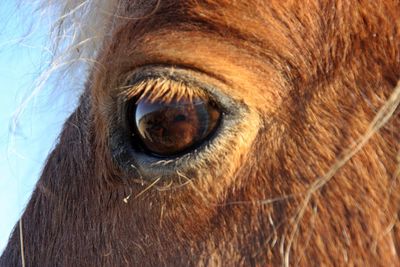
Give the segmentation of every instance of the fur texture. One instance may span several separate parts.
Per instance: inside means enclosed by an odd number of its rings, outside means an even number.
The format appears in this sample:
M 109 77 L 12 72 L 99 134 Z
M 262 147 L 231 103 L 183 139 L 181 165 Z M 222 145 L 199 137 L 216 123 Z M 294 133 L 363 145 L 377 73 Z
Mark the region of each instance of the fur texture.
M 83 40 L 91 40 L 80 53 L 90 53 L 97 63 L 92 67 L 79 107 L 66 122 L 58 145 L 50 155 L 33 195 L 0 260 L 0 266 L 22 266 L 22 258 L 27 266 L 344 266 L 400 266 L 399 182 L 400 164 L 400 86 L 395 87 L 400 77 L 400 5 L 398 1 L 313 1 L 215 1 L 211 0 L 111 1 L 70 1 L 61 2 L 61 17 L 57 28 L 78 27 L 83 35 L 66 47 L 73 49 Z M 190 156 L 154 162 L 150 165 L 124 157 L 117 136 L 123 136 L 123 102 L 133 92 L 125 83 L 148 69 L 164 69 L 186 81 L 192 79 L 211 86 L 244 108 L 236 110 L 238 117 L 207 146 Z M 151 89 L 162 91 L 166 89 L 154 78 Z M 87 12 L 79 13 L 80 7 L 85 5 Z M 190 90 L 189 81 L 181 89 Z

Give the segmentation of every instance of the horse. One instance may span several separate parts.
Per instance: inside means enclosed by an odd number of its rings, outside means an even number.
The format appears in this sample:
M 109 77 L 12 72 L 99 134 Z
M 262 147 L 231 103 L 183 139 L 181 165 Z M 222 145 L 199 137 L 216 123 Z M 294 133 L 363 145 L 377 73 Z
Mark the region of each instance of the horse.
M 400 176 L 400 5 L 398 1 L 353 1 L 171 0 L 145 1 L 95 0 L 47 0 L 42 5 L 59 16 L 52 30 L 56 51 L 73 59 L 88 62 L 87 79 L 77 108 L 66 121 L 56 146 L 49 156 L 29 202 L 14 230 L 0 259 L 1 266 L 400 266 L 399 180 Z M 62 43 L 67 28 L 78 35 L 70 42 Z

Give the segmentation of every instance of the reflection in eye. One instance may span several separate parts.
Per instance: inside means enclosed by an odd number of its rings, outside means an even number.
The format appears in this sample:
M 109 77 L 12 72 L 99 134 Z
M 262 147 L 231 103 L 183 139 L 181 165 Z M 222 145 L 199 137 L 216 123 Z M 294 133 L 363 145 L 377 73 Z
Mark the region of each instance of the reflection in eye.
M 127 120 L 133 135 L 139 137 L 143 147 L 146 151 L 159 156 L 173 156 L 185 152 L 196 147 L 206 140 L 217 127 L 221 114 L 216 104 L 212 101 L 196 97 L 189 98 L 183 97 L 165 102 L 150 99 L 143 96 L 137 103 L 131 101 L 134 107 L 128 108 Z

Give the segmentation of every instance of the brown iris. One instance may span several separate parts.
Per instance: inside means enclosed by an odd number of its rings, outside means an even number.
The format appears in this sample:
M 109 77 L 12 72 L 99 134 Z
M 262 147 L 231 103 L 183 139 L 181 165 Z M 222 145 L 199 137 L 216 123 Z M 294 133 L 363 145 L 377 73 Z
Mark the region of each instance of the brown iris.
M 173 99 L 167 102 L 155 101 L 144 97 L 138 101 L 134 107 L 128 109 L 128 123 L 130 124 L 134 137 L 138 137 L 144 149 L 149 152 L 161 156 L 171 156 L 186 152 L 190 149 L 195 147 L 207 139 L 216 127 L 219 121 L 221 113 L 214 102 L 200 98 L 200 97 Z

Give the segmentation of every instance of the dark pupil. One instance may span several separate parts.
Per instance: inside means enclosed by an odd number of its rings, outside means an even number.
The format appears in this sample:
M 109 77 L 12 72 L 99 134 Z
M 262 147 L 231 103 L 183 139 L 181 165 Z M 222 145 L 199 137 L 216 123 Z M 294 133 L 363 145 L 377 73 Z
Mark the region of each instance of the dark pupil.
M 190 100 L 187 98 L 182 98 L 178 100 L 173 100 L 167 103 L 158 101 L 151 101 L 146 98 L 143 98 L 136 103 L 135 108 L 129 108 L 128 121 L 135 136 L 139 138 L 142 145 L 145 150 L 154 154 L 162 156 L 170 156 L 182 153 L 198 145 L 208 137 L 216 127 L 220 117 L 220 113 L 214 102 L 198 98 L 194 98 Z

